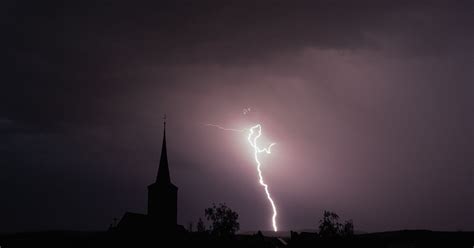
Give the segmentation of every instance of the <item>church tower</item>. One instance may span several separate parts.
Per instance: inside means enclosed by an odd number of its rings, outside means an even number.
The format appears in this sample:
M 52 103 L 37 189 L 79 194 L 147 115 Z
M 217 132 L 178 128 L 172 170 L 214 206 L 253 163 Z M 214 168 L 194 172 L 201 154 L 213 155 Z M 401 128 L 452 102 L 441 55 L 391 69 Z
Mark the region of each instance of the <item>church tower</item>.
M 177 225 L 177 196 L 178 188 L 171 182 L 169 169 L 167 156 L 166 141 L 166 120 L 164 120 L 164 124 L 163 139 L 161 155 L 156 181 L 152 184 L 148 186 L 148 215 L 159 227 L 168 228 L 175 228 Z

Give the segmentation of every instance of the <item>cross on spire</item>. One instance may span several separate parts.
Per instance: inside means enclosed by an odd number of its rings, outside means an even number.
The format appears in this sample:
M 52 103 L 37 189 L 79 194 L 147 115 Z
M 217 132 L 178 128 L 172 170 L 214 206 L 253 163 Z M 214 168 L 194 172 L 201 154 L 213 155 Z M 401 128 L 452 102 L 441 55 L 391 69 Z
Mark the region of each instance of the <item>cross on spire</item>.
M 163 115 L 163 120 L 164 128 L 166 128 L 166 114 Z

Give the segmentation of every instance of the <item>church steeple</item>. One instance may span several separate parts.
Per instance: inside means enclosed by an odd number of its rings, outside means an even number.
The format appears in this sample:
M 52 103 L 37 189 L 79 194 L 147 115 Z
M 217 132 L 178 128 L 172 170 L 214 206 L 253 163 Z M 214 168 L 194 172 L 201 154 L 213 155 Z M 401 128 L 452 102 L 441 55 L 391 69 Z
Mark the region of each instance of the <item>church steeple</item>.
M 156 182 L 165 183 L 171 183 L 167 157 L 166 140 L 166 114 L 163 119 L 164 119 L 163 126 L 164 124 L 163 137 L 162 148 L 160 162 L 157 175 Z
M 167 154 L 166 143 L 166 115 L 164 119 L 163 142 L 162 147 L 160 162 L 156 179 L 154 183 L 148 186 L 148 214 L 158 226 L 170 228 L 175 228 L 177 224 L 177 197 L 178 187 L 172 184 L 170 177 Z

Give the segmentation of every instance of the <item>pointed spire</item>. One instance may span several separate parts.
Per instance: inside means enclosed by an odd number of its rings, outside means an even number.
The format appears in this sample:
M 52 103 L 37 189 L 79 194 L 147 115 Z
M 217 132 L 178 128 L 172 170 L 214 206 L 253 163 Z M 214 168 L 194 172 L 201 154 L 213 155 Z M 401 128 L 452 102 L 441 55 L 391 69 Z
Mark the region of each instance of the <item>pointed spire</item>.
M 165 183 L 170 183 L 170 175 L 169 171 L 167 155 L 166 142 L 166 115 L 164 115 L 163 120 L 164 120 L 163 125 L 164 123 L 163 138 L 162 148 L 160 162 L 156 181 L 158 182 Z

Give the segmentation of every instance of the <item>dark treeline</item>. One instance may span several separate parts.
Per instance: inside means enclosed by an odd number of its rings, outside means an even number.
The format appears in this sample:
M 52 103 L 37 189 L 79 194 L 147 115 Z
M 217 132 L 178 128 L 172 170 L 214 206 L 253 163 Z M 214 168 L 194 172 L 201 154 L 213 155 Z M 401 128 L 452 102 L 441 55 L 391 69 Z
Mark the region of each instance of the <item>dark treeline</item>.
M 254 234 L 236 234 L 240 227 L 238 220 L 239 214 L 223 203 L 204 209 L 204 218 L 199 218 L 194 231 L 194 225 L 190 223 L 187 230 L 183 229 L 179 230 L 148 229 L 132 230 L 123 231 L 112 226 L 108 231 L 98 232 L 53 231 L 49 232 L 24 233 L 5 235 L 0 235 L 0 247 L 68 247 L 81 248 L 88 247 L 92 248 L 99 247 L 228 247 L 262 247 L 266 248 L 277 247 L 422 247 L 471 247 L 474 243 L 474 232 L 437 232 L 422 230 L 409 230 L 379 233 L 363 234 L 354 234 L 354 223 L 350 220 L 341 223 L 338 215 L 330 211 L 324 211 L 323 216 L 319 221 L 318 232 L 290 232 L 290 237 L 274 237 L 266 236 L 260 231 Z

